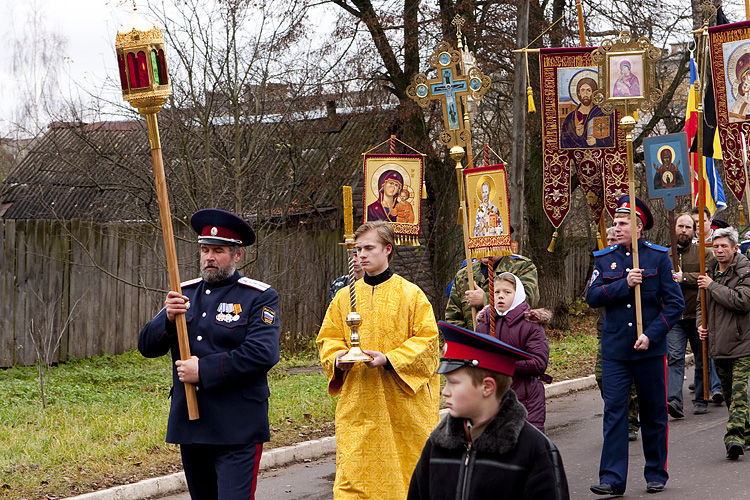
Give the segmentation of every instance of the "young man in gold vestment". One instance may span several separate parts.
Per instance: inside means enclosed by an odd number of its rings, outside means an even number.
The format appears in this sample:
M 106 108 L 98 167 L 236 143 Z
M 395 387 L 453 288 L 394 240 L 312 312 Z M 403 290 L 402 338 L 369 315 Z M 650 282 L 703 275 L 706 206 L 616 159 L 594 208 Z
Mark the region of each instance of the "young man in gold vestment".
M 335 500 L 367 498 L 384 500 L 405 499 L 413 470 L 420 456 L 422 446 L 438 422 L 439 377 L 436 372 L 439 361 L 438 329 L 431 304 L 421 289 L 390 270 L 389 264 L 395 244 L 395 235 L 389 223 L 381 221 L 363 223 L 355 233 L 356 249 L 365 277 L 355 282 L 356 309 L 362 318 L 359 334 L 361 349 L 373 358 L 369 363 L 343 363 L 338 360 L 350 349 L 350 330 L 345 321 L 350 309 L 349 288 L 345 287 L 340 290 L 329 307 L 317 338 L 322 365 L 329 380 L 329 395 L 339 396 L 336 412 L 337 469 L 333 492 Z

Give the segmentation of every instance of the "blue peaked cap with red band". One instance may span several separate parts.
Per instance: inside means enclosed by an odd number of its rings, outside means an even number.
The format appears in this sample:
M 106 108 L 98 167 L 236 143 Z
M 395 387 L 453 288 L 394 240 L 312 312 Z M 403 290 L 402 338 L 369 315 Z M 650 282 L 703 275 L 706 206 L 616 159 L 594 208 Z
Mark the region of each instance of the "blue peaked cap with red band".
M 247 246 L 253 244 L 256 239 L 255 233 L 250 225 L 244 220 L 232 213 L 217 209 L 203 209 L 194 213 L 191 218 L 191 225 L 194 230 L 199 236 L 198 242 L 201 244 L 216 245 L 232 245 Z
M 644 201 L 637 197 L 636 198 L 636 213 L 643 223 L 643 229 L 647 230 L 653 227 L 653 217 L 648 207 Z M 619 199 L 615 213 L 624 214 L 630 214 L 630 209 L 631 207 L 629 195 L 625 195 Z
M 443 354 L 437 373 L 448 373 L 462 367 L 472 367 L 485 369 L 512 376 L 515 369 L 516 362 L 520 360 L 529 360 L 533 357 L 526 352 L 501 341 L 492 336 L 472 331 L 443 321 L 438 321 L 438 327 L 445 341 Z

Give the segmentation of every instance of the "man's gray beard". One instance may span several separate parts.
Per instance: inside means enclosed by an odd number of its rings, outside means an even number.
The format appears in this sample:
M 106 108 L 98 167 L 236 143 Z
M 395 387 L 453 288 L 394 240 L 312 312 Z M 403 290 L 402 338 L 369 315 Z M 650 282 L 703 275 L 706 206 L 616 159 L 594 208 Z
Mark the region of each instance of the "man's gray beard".
M 234 270 L 230 265 L 229 267 L 223 268 L 220 267 L 214 271 L 209 271 L 205 269 L 201 269 L 200 274 L 203 281 L 209 284 L 217 283 L 224 280 L 228 278 L 234 274 Z

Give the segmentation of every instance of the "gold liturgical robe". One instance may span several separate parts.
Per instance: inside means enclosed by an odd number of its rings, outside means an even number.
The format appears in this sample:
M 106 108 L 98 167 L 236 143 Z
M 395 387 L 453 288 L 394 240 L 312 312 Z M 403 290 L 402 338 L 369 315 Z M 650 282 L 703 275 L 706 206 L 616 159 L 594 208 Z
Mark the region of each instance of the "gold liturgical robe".
M 357 311 L 363 318 L 359 329 L 361 349 L 383 352 L 393 366 L 392 370 L 381 367 L 371 369 L 358 362 L 348 373 L 335 369 L 336 353 L 350 348 L 350 329 L 344 321 L 350 310 L 348 286 L 340 290 L 330 305 L 317 338 L 322 365 L 329 380 L 329 394 L 339 397 L 336 412 L 337 467 L 334 488 L 334 500 L 363 499 L 401 500 L 406 498 L 410 479 L 427 438 L 437 424 L 440 386 L 436 370 L 439 363 L 438 331 L 432 307 L 421 289 L 395 273 L 390 279 L 373 287 L 360 280 L 356 281 Z

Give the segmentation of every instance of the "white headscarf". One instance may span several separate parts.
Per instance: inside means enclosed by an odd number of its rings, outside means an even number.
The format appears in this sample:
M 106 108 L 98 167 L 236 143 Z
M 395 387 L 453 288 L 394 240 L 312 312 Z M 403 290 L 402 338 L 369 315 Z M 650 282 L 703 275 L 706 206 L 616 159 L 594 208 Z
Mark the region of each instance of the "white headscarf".
M 502 312 L 496 309 L 497 314 L 500 316 L 506 315 L 515 308 L 521 304 L 526 301 L 526 294 L 523 285 L 521 281 L 517 276 L 509 272 L 505 272 L 500 275 L 511 275 L 515 280 L 515 296 L 513 301 L 510 307 L 504 312 Z

